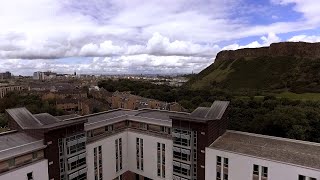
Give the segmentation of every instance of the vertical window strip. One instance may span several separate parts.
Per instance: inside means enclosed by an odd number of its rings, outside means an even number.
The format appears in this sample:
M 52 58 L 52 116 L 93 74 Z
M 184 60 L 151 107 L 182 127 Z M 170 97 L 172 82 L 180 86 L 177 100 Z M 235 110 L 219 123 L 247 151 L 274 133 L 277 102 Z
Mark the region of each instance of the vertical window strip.
M 140 142 L 139 138 L 136 138 L 136 155 L 137 169 L 140 169 L 140 162 L 139 164 L 140 158 L 139 156 L 140 152 L 140 144 L 139 146 Z
M 122 170 L 122 138 L 120 138 L 119 141 L 119 159 L 120 157 L 119 162 L 119 169 Z
M 102 162 L 102 146 L 100 146 L 98 147 L 99 153 L 99 180 L 102 180 L 103 178 Z
M 144 170 L 144 164 L 143 157 L 144 159 L 143 154 L 143 139 L 140 139 L 140 148 L 141 158 L 140 156 L 141 160 L 141 170 Z
M 116 172 L 120 171 L 119 170 L 119 166 L 118 161 L 119 157 L 118 152 L 118 139 L 116 139 L 115 142 L 115 149 L 116 161 L 115 165 L 116 163 Z

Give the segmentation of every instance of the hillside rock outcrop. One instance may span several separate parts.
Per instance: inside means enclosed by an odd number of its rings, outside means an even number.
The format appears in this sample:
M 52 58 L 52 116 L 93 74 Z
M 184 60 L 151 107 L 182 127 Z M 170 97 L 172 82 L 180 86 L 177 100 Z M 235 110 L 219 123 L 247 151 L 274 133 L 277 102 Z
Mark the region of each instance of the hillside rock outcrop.
M 252 48 L 248 48 L 236 50 L 228 50 L 222 51 L 217 54 L 215 62 L 223 61 L 228 60 L 232 60 L 242 58 L 252 58 L 264 56 L 276 57 L 279 56 L 290 56 L 295 57 L 310 58 L 314 59 L 316 58 L 320 58 L 320 43 L 316 43 L 296 42 L 282 42 L 278 43 L 274 43 L 269 46 L 270 47 Z

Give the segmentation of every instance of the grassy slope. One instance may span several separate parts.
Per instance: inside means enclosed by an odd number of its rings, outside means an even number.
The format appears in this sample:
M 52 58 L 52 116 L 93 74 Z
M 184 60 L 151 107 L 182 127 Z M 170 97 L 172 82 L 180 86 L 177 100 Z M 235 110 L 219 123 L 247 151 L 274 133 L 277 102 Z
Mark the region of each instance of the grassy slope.
M 315 60 L 299 58 L 299 59 L 291 57 L 260 57 L 256 58 L 248 59 L 243 58 L 232 61 L 226 61 L 211 65 L 189 81 L 186 85 L 194 89 L 217 88 L 222 88 L 232 90 L 246 89 L 273 91 L 285 91 L 287 90 L 300 93 L 307 92 L 320 92 L 320 59 Z

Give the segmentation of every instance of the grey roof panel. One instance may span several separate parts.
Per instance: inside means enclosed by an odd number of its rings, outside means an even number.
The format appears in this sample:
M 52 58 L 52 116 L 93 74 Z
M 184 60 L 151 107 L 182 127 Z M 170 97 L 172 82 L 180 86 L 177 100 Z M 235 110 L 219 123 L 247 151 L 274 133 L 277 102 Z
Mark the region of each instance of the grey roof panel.
M 22 132 L 10 132 L 8 133 L 0 134 L 0 161 L 13 157 L 24 154 L 25 153 L 35 151 L 35 150 L 44 148 L 46 146 L 43 144 L 43 140 L 37 139 L 30 136 Z
M 57 118 L 47 113 L 43 113 L 39 114 L 35 114 L 34 117 L 38 119 L 43 125 L 53 124 L 58 122 L 61 121 Z
M 207 115 L 210 109 L 211 108 L 205 107 L 199 107 L 195 109 L 190 115 L 192 117 L 202 118 L 206 118 Z
M 210 147 L 211 148 L 226 151 L 257 157 L 271 160 L 276 161 L 298 165 L 311 168 L 320 169 L 320 143 L 314 143 L 283 138 L 280 138 L 262 135 L 233 131 L 228 131 L 214 142 Z
M 22 128 L 35 127 L 39 127 L 43 125 L 40 121 L 35 118 L 27 109 L 23 107 L 23 108 L 6 109 L 6 112 L 19 124 Z
M 210 108 L 210 109 L 205 118 L 212 119 L 221 119 L 223 115 L 229 104 L 229 101 L 214 101 L 214 102 Z
M 75 114 L 71 114 L 69 115 L 55 116 L 56 118 L 60 120 L 64 120 L 73 118 L 82 117 L 79 115 Z

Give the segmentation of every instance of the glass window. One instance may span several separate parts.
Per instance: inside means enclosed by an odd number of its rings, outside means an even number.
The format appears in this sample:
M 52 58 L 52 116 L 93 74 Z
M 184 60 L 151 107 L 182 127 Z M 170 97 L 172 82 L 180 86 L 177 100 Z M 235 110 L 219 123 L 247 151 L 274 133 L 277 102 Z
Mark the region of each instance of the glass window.
M 299 176 L 299 180 L 306 180 L 306 176 L 300 175 Z
M 228 174 L 224 174 L 223 180 L 228 180 Z
M 228 168 L 228 163 L 229 165 L 228 161 L 228 158 L 224 158 L 224 167 Z
M 268 168 L 266 167 L 262 167 L 262 177 L 268 177 Z
M 221 166 L 221 159 L 223 159 L 219 156 L 217 156 L 217 166 Z
M 258 165 L 254 165 L 253 168 L 253 174 L 255 175 L 259 175 L 259 166 Z
M 221 180 L 221 174 L 222 173 L 218 172 L 216 174 L 216 180 Z
M 33 173 L 31 172 L 27 174 L 27 180 L 33 180 Z

